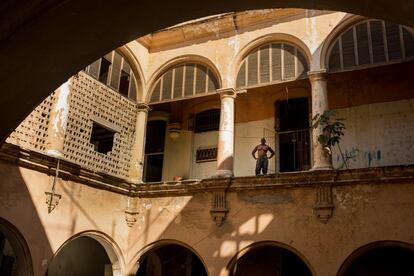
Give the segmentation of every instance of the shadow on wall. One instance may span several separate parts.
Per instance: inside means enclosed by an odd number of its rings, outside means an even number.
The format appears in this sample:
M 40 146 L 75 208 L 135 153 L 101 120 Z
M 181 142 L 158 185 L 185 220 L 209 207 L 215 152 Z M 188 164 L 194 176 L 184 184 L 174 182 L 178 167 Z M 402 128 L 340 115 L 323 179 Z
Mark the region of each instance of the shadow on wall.
M 17 258 L 18 271 L 24 271 L 28 273 L 22 275 L 44 275 L 47 268 L 47 262 L 53 255 L 51 247 L 43 225 L 40 219 L 35 205 L 33 199 L 17 166 L 0 161 L 0 173 L 3 177 L 0 186 L 0 230 L 10 242 Z M 47 208 L 46 203 L 43 208 Z M 43 196 L 42 200 L 46 199 Z
M 225 269 L 233 257 L 239 252 L 257 241 L 270 240 L 284 240 L 287 233 L 293 229 L 287 229 L 286 222 L 291 223 L 296 209 L 291 207 L 283 213 L 287 205 L 295 204 L 294 196 L 288 192 L 278 193 L 264 193 L 254 194 L 241 192 L 233 195 L 227 200 L 231 205 L 227 219 L 221 227 L 217 227 L 210 214 L 210 208 L 211 194 L 199 194 L 193 197 L 178 211 L 174 212 L 174 206 L 178 201 L 173 202 L 166 199 L 162 199 L 168 206 L 161 209 L 159 199 L 144 199 L 150 207 L 144 220 L 138 219 L 136 231 L 132 230 L 130 250 L 134 248 L 141 251 L 130 252 L 136 256 L 132 259 L 137 262 L 147 253 L 142 251 L 142 243 L 145 247 L 152 242 L 154 246 L 166 245 L 165 238 L 187 244 L 192 251 L 200 254 L 201 262 L 205 264 L 210 275 L 223 275 L 219 269 Z M 298 251 L 292 251 L 290 246 L 275 242 L 271 247 L 264 250 L 266 255 L 284 255 L 280 260 L 287 267 L 293 268 L 289 264 L 303 264 L 304 271 L 313 271 L 308 262 Z M 260 267 L 264 272 L 271 271 L 273 263 L 269 258 L 263 261 L 271 266 L 256 265 L 256 269 Z M 171 221 L 159 235 L 154 234 L 154 229 L 160 231 L 160 222 Z M 301 212 L 300 216 L 305 216 L 304 223 L 314 218 L 311 212 L 305 215 Z M 255 201 L 259 204 L 255 208 L 251 204 Z M 233 275 L 246 275 L 236 271 Z M 139 262 L 138 269 L 144 264 Z M 230 275 L 228 269 L 224 275 Z M 280 237 L 279 231 L 285 232 Z M 167 212 L 162 209 L 172 209 Z M 195 276 L 197 274 L 187 274 Z M 252 261 L 248 258 L 247 262 Z

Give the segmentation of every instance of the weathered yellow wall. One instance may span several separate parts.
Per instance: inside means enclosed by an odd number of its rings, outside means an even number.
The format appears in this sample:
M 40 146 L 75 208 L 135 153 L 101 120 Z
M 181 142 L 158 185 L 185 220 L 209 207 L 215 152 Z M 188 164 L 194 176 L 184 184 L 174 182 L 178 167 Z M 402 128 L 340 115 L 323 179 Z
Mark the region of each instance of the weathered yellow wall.
M 414 214 L 414 205 L 412 198 L 414 187 L 409 183 L 381 183 L 346 186 L 334 186 L 333 190 L 335 207 L 333 216 L 325 225 L 312 214 L 312 208 L 315 202 L 315 189 L 310 187 L 284 188 L 266 190 L 228 192 L 229 213 L 222 227 L 217 227 L 210 217 L 211 193 L 202 193 L 185 196 L 138 199 L 139 216 L 133 228 L 128 228 L 124 219 L 124 209 L 126 205 L 126 197 L 106 191 L 94 189 L 81 184 L 59 180 L 56 191 L 62 194 L 61 202 L 51 214 L 47 214 L 44 193 L 50 189 L 51 177 L 39 172 L 21 168 L 1 162 L 0 169 L 3 179 L 0 188 L 0 215 L 15 225 L 22 233 L 30 248 L 36 275 L 43 275 L 53 255 L 63 243 L 73 236 L 83 231 L 98 231 L 107 235 L 120 250 L 125 263 L 121 261 L 123 274 L 134 273 L 138 259 L 150 244 L 162 240 L 175 240 L 186 244 L 201 256 L 211 275 L 224 275 L 225 268 L 235 254 L 250 244 L 260 241 L 276 241 L 300 253 L 310 266 L 315 275 L 334 275 L 348 255 L 358 248 L 374 241 L 391 240 L 413 243 L 414 226 L 411 219 Z

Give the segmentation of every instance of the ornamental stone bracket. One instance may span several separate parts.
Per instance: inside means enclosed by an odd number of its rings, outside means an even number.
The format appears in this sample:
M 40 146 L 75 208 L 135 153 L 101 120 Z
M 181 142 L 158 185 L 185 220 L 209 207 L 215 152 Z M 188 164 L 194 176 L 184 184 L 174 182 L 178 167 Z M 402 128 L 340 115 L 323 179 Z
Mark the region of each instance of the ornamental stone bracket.
M 138 202 L 139 198 L 135 197 L 128 196 L 127 199 L 127 205 L 124 212 L 125 214 L 125 221 L 128 227 L 133 227 L 136 222 L 137 222 L 139 213 L 138 208 Z
M 321 185 L 316 188 L 316 202 L 314 206 L 313 207 L 313 212 L 316 217 L 323 223 L 327 223 L 330 218 L 332 217 L 334 208 L 332 192 L 332 186 L 330 185 Z
M 226 192 L 224 190 L 222 191 L 214 191 L 212 194 L 212 204 L 210 212 L 213 220 L 219 228 L 223 223 L 229 210 L 227 208 L 226 196 Z

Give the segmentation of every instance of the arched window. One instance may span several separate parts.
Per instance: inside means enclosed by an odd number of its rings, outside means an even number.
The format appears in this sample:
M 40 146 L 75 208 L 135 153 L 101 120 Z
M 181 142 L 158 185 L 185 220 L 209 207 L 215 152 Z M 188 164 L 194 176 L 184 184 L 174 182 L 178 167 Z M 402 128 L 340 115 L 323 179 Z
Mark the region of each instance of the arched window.
M 390 62 L 402 61 L 407 59 L 414 58 L 414 35 L 410 33 L 406 27 L 393 23 L 377 20 L 369 20 L 354 25 L 342 33 L 334 42 L 329 52 L 328 67 L 330 72 L 337 71 L 341 71 L 356 68 L 384 64 Z
M 131 68 L 131 67 L 125 57 L 123 57 L 120 53 L 116 51 L 112 51 L 96 61 L 86 67 L 85 72 L 97 79 L 101 82 L 115 90 L 119 92 L 120 94 L 133 100 L 136 100 L 137 88 L 137 81 Z
M 305 77 L 309 67 L 306 57 L 299 48 L 287 43 L 271 43 L 258 48 L 249 53 L 243 60 L 237 76 L 236 85 L 238 87 L 248 87 L 289 81 Z
M 201 64 L 188 63 L 177 65 L 163 73 L 156 82 L 151 95 L 150 103 L 160 102 L 192 97 L 194 96 L 210 94 L 210 92 L 215 92 L 219 87 L 219 83 L 213 71 L 206 66 Z

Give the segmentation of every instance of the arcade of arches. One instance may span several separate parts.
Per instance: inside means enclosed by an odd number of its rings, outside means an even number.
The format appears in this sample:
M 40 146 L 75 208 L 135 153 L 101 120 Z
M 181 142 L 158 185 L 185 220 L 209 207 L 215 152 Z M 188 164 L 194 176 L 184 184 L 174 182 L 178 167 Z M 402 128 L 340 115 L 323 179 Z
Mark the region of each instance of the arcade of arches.
M 0 150 L 0 275 L 86 275 L 140 276 L 199 275 L 235 276 L 254 275 L 413 275 L 414 242 L 412 218 L 414 214 L 414 81 L 412 77 L 414 62 L 414 34 L 412 18 L 406 15 L 412 6 L 408 2 L 400 17 L 394 13 L 403 1 L 393 3 L 397 8 L 388 14 L 380 13 L 388 4 L 380 2 L 372 10 L 364 12 L 350 1 L 338 8 L 335 1 L 320 3 L 314 8 L 328 8 L 359 12 L 367 17 L 341 12 L 295 8 L 236 11 L 250 6 L 247 0 L 226 14 L 227 4 L 185 16 L 179 15 L 193 10 L 189 5 L 174 16 L 167 15 L 158 23 L 148 23 L 139 32 L 125 28 L 124 38 L 113 33 L 124 22 L 115 20 L 122 10 L 130 24 L 138 22 L 126 7 L 112 8 L 110 20 L 100 21 L 109 5 L 95 10 L 90 2 L 78 9 L 76 0 L 57 5 L 52 1 L 22 9 L 21 21 L 9 18 L 0 39 L 5 42 L 0 51 L 9 53 L 9 63 L 0 58 L 0 69 L 9 64 L 0 78 L 9 96 L 0 96 L 0 105 L 13 106 L 17 116 L 0 116 L 0 121 L 11 118 L 0 131 L 5 140 Z M 43 24 L 37 21 L 55 18 L 50 37 L 56 37 L 53 29 L 69 19 L 61 14 L 63 8 L 74 9 L 69 18 L 88 16 L 69 43 L 70 32 L 56 42 L 55 48 L 17 47 L 30 28 L 35 36 Z M 260 143 L 262 137 L 275 152 L 274 158 L 266 158 L 267 175 L 255 175 L 257 153 L 251 151 Z M 324 126 L 314 124 L 314 117 L 328 116 Z M 36 49 L 36 55 L 18 64 L 10 61 L 30 55 Z M 20 72 L 22 80 L 11 85 L 14 72 Z M 302 1 L 305 8 L 311 8 L 318 1 Z M 332 126 L 339 127 L 339 137 L 332 136 Z M 66 43 L 67 55 L 61 54 L 60 43 Z M 102 23 L 100 31 L 94 32 L 96 22 Z M 219 15 L 193 19 L 212 12 Z M 171 26 L 181 19 L 194 20 Z M 39 44 L 50 40 L 39 35 Z M 13 105 L 17 94 L 22 105 Z M 263 1 L 254 5 L 277 5 Z M 182 2 L 167 11 L 172 14 Z M 0 15 L 10 8 L 0 6 Z M 24 113 L 27 117 L 16 126 Z M 38 107 L 27 114 L 36 102 Z

